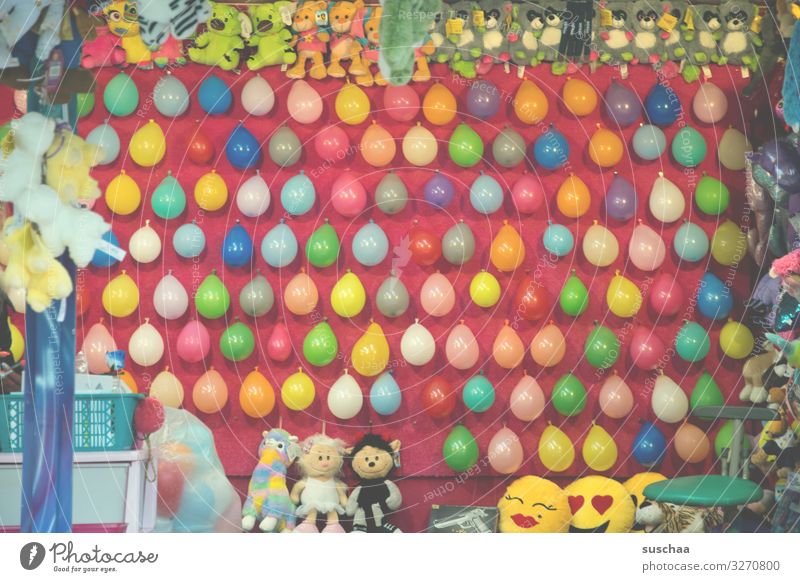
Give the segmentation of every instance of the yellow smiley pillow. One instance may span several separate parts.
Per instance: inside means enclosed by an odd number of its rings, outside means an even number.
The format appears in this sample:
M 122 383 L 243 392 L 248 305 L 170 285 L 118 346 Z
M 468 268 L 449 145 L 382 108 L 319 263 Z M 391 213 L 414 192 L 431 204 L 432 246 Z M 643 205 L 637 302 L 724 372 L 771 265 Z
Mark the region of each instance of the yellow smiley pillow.
M 568 531 L 571 517 L 567 496 L 561 488 L 551 481 L 535 476 L 524 476 L 509 485 L 504 495 L 498 503 L 499 515 L 499 530 L 503 533 L 563 533 Z
M 601 476 L 590 476 L 576 480 L 565 488 L 572 516 L 569 532 L 573 533 L 621 533 L 630 531 L 634 523 L 635 509 L 635 503 L 631 495 L 622 484 L 612 479 Z

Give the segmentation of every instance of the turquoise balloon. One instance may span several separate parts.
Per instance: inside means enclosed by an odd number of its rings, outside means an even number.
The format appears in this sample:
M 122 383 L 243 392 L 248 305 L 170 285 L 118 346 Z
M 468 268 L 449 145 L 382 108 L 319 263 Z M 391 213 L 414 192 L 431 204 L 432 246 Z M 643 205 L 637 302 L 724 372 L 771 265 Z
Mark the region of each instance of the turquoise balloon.
M 657 159 L 663 154 L 666 149 L 667 145 L 666 137 L 662 129 L 654 125 L 647 124 L 639 127 L 634 134 L 632 144 L 635 153 L 644 160 L 649 161 Z
M 184 210 L 186 206 L 186 196 L 184 191 L 177 179 L 173 176 L 170 171 L 153 192 L 151 196 L 151 205 L 154 212 L 158 217 L 165 219 L 172 219 L 178 217 Z
M 205 235 L 201 228 L 193 221 L 192 223 L 181 225 L 175 232 L 173 236 L 173 246 L 177 254 L 184 258 L 191 258 L 198 257 L 204 250 L 206 243 Z
M 697 362 L 703 360 L 707 355 L 710 349 L 710 339 L 705 329 L 696 322 L 686 322 L 677 335 L 675 341 L 675 347 L 678 354 L 681 358 L 688 362 Z
M 682 260 L 689 262 L 697 262 L 703 259 L 709 251 L 709 239 L 705 231 L 699 226 L 691 222 L 686 221 L 678 230 L 673 241 L 673 245 L 676 253 Z
M 109 81 L 104 91 L 103 98 L 104 104 L 106 108 L 111 115 L 122 117 L 129 115 L 134 112 L 138 105 L 139 101 L 139 94 L 136 85 L 129 75 L 123 73 L 119 73 Z
M 314 205 L 316 198 L 316 193 L 315 188 L 312 182 L 305 173 L 301 169 L 300 173 L 290 178 L 284 185 L 281 191 L 281 202 L 284 208 L 289 214 L 297 216 L 307 213 Z
M 110 124 L 106 122 L 94 128 L 85 138 L 86 142 L 97 146 L 102 149 L 96 163 L 100 165 L 110 164 L 115 161 L 119 154 L 120 150 L 120 140 L 116 131 Z
M 493 384 L 481 373 L 468 380 L 464 386 L 462 394 L 463 401 L 467 408 L 474 412 L 484 412 L 492 406 L 495 400 L 495 392 Z
M 387 237 L 382 228 L 371 220 L 368 224 L 359 229 L 352 241 L 352 251 L 354 256 L 359 263 L 368 267 L 375 266 L 382 262 L 388 254 L 389 246 L 389 242 Z
M 282 220 L 279 224 L 269 231 L 262 240 L 261 249 L 262 256 L 269 265 L 276 268 L 281 268 L 290 264 L 296 257 L 298 250 L 298 242 L 291 228 Z
M 549 252 L 554 254 L 559 257 L 565 256 L 571 252 L 574 246 L 574 238 L 569 229 L 562 225 L 550 222 L 543 235 L 543 242 L 545 249 Z
M 487 215 L 491 214 L 500 209 L 503 203 L 503 190 L 500 184 L 493 177 L 485 175 L 482 173 L 473 183 L 470 189 L 470 202 L 473 208 L 480 213 Z
M 402 394 L 399 386 L 391 372 L 384 372 L 376 379 L 371 388 L 370 393 L 370 403 L 375 412 L 381 415 L 386 416 L 393 414 L 400 408 L 402 400 Z
M 688 126 L 685 126 L 678 131 L 673 139 L 671 147 L 673 158 L 680 164 L 686 167 L 697 167 L 704 159 L 707 152 L 706 142 L 701 134 L 693 128 Z

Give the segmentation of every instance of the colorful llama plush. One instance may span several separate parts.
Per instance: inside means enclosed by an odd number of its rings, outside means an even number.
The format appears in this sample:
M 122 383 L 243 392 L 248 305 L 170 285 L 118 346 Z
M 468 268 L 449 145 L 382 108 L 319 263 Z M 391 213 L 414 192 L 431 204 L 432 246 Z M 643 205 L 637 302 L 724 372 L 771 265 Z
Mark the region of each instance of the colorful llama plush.
M 259 529 L 266 532 L 293 530 L 295 525 L 295 507 L 290 498 L 286 480 L 286 476 L 288 469 L 301 452 L 297 438 L 281 428 L 263 432 L 263 438 L 259 448 L 259 462 L 253 473 L 249 484 L 247 497 L 242 510 L 242 527 L 246 532 L 251 530 L 259 519 Z

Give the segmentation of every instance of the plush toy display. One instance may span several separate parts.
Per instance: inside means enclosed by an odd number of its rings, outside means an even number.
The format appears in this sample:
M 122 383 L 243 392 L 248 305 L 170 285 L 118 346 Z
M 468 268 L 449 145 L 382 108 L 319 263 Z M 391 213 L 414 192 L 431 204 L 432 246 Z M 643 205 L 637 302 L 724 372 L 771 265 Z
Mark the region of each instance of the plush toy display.
M 106 66 L 116 66 L 126 62 L 126 54 L 121 45 L 121 38 L 111 33 L 108 26 L 95 26 L 96 38 L 93 40 L 84 42 L 82 46 L 81 57 L 81 66 L 85 68 L 94 68 Z
M 539 46 L 537 56 L 537 62 L 554 62 L 559 60 L 560 54 L 559 50 L 561 41 L 562 33 L 563 20 L 565 16 L 565 12 L 563 3 L 553 2 L 546 2 L 542 4 L 543 17 L 543 24 L 542 33 L 539 39 Z
M 52 51 L 61 41 L 60 31 L 65 9 L 65 0 L 38 0 L 34 2 L 27 0 L 5 0 L 0 6 L 0 70 L 9 67 L 12 50 L 28 31 L 36 24 L 38 35 L 35 51 L 35 56 L 44 62 Z
M 327 44 L 330 38 L 330 30 L 328 24 L 327 2 L 319 0 L 303 0 L 298 3 L 294 13 L 293 22 L 294 37 L 292 42 L 296 45 L 298 59 L 295 65 L 286 73 L 289 78 L 298 79 L 306 77 L 306 64 L 310 59 L 311 63 L 309 74 L 313 79 L 321 80 L 327 76 L 327 72 L 324 62 L 324 56 L 327 52 Z
M 659 50 L 659 37 L 660 30 L 657 25 L 660 14 L 656 10 L 654 4 L 646 0 L 637 0 L 631 7 L 631 19 L 633 36 L 632 51 L 634 63 L 654 64 L 659 62 L 661 57 Z
M 740 400 L 756 403 L 762 403 L 767 400 L 768 392 L 765 386 L 765 380 L 769 375 L 766 373 L 771 370 L 779 358 L 778 352 L 770 346 L 766 346 L 766 352 L 751 357 L 745 361 L 742 371 L 742 375 L 745 381 L 745 384 L 739 395 Z
M 252 23 L 253 32 L 247 43 L 254 51 L 248 58 L 246 63 L 249 70 L 255 71 L 267 66 L 288 65 L 296 62 L 297 56 L 291 45 L 292 34 L 288 27 L 292 25 L 292 3 L 287 1 L 279 1 L 272 4 L 266 4 L 250 6 L 248 10 Z
M 612 479 L 601 476 L 589 476 L 576 480 L 565 488 L 572 514 L 571 524 L 568 530 L 572 533 L 622 533 L 630 531 L 634 523 L 634 516 L 636 508 L 634 498 L 623 485 Z
M 624 2 L 608 2 L 599 12 L 597 28 L 598 61 L 604 64 L 615 66 L 629 63 L 634 58 L 632 49 L 634 37 L 632 29 L 633 16 L 630 3 Z
M 520 66 L 534 65 L 538 63 L 537 59 L 540 36 L 544 26 L 543 18 L 540 10 L 532 5 L 514 4 L 511 28 L 509 32 L 509 51 L 511 61 Z
M 121 39 L 121 46 L 125 53 L 127 63 L 145 68 L 152 68 L 153 60 L 151 51 L 141 38 L 138 17 L 138 10 L 137 3 L 132 0 L 114 0 L 102 4 L 102 13 L 106 20 L 111 33 Z
M 433 51 L 429 58 L 430 62 L 441 64 L 448 63 L 452 57 L 453 53 L 452 47 L 447 40 L 447 32 L 446 28 L 447 18 L 447 11 L 440 10 L 435 13 L 433 20 L 429 21 L 428 35 L 433 46 Z
M 499 517 L 499 531 L 503 533 L 568 533 L 572 516 L 567 495 L 560 487 L 551 481 L 535 476 L 524 476 L 511 483 L 498 503 Z
M 373 85 L 384 86 L 389 83 L 378 70 L 373 76 L 371 67 L 378 64 L 380 52 L 380 23 L 382 12 L 382 8 L 378 6 L 368 8 L 364 11 L 363 18 L 357 19 L 353 26 L 353 33 L 362 47 L 358 67 L 354 64 L 350 68 L 351 74 L 355 69 L 363 71 L 355 77 L 356 83 L 365 87 L 369 87 Z
M 485 0 L 475 10 L 474 14 L 478 14 L 479 24 L 476 26 L 480 42 L 481 55 L 478 60 L 477 70 L 479 74 L 485 74 L 489 72 L 494 64 L 508 62 L 510 59 L 508 34 L 510 30 L 513 16 L 513 6 L 509 0 Z
M 211 66 L 217 66 L 226 71 L 238 69 L 242 51 L 245 46 L 245 38 L 249 38 L 252 28 L 250 20 L 245 12 L 241 12 L 231 5 L 212 2 L 212 9 L 210 17 L 206 24 L 206 31 L 198 35 L 194 41 L 194 46 L 188 49 L 188 56 L 194 62 Z
M 348 73 L 342 65 L 342 61 L 350 61 L 349 74 L 358 76 L 365 73 L 365 67 L 361 62 L 360 54 L 362 49 L 361 43 L 357 40 L 357 31 L 364 25 L 358 21 L 363 21 L 365 9 L 363 0 L 334 0 L 328 4 L 328 22 L 330 29 L 330 57 L 327 72 L 329 76 L 336 78 L 342 78 Z
M 90 176 L 89 171 L 101 157 L 99 146 L 87 143 L 81 138 L 64 127 L 59 129 L 56 133 L 52 144 L 45 156 L 45 165 L 47 180 L 47 184 L 57 192 L 62 202 L 67 204 L 91 202 L 97 199 L 101 194 L 97 181 Z
M 381 0 L 383 11 L 380 27 L 381 48 L 379 64 L 382 76 L 395 85 L 404 85 L 411 80 L 415 67 L 420 70 L 420 59 L 422 55 L 428 55 L 431 51 L 430 38 L 434 47 L 442 46 L 435 35 L 444 31 L 444 24 L 435 22 L 442 10 L 441 0 Z M 436 54 L 437 62 L 446 62 L 447 58 L 441 60 L 444 53 Z
M 722 26 L 722 36 L 718 46 L 720 54 L 719 64 L 743 65 L 754 71 L 758 68 L 758 58 L 757 49 L 761 47 L 762 43 L 760 36 L 752 29 L 756 18 L 756 7 L 752 4 L 740 2 L 736 0 L 729 0 L 720 6 L 720 14 Z
M 476 31 L 473 13 L 473 3 L 467 0 L 463 0 L 447 6 L 445 27 L 446 31 L 446 42 L 449 46 L 451 55 L 449 63 L 452 70 L 463 77 L 470 79 L 476 77 L 476 60 L 480 55 L 480 50 L 478 36 Z
M 645 531 L 663 533 L 707 533 L 723 524 L 724 520 L 723 511 L 719 508 L 709 508 L 681 506 L 669 503 L 661 503 L 645 501 L 636 512 L 636 523 L 645 528 Z
M 316 524 L 318 517 L 322 517 L 327 521 L 322 533 L 343 533 L 344 530 L 339 522 L 339 516 L 345 513 L 345 506 L 347 502 L 346 485 L 337 478 L 343 467 L 345 451 L 345 445 L 341 440 L 331 438 L 321 434 L 317 434 L 305 439 L 302 444 L 302 453 L 298 462 L 303 477 L 291 489 L 291 500 L 298 505 L 296 515 L 304 520 L 293 531 L 300 533 L 315 533 L 319 531 Z
M 397 464 L 401 443 L 397 440 L 389 441 L 377 435 L 367 434 L 352 447 L 347 450 L 352 470 L 359 478 L 359 482 L 350 494 L 346 506 L 347 515 L 353 517 L 353 532 L 368 533 L 393 533 L 401 531 L 388 520 L 388 516 L 399 509 L 402 502 L 402 495 L 396 484 L 388 478 Z
M 657 23 L 660 29 L 660 35 L 659 44 L 661 47 L 661 61 L 680 61 L 685 57 L 686 53 L 684 35 L 686 12 L 689 6 L 684 2 L 673 2 L 664 5 L 664 10 Z
M 643 505 L 646 501 L 644 494 L 644 489 L 651 484 L 661 481 L 667 480 L 667 477 L 659 473 L 653 472 L 644 472 L 634 475 L 624 482 L 623 486 L 632 496 L 636 505 L 636 510 Z M 644 526 L 635 522 L 630 532 L 637 533 L 644 532 Z
M 138 0 L 139 24 L 142 39 L 148 47 L 163 47 L 171 38 L 177 40 L 184 40 L 193 36 L 198 26 L 209 18 L 211 14 L 211 3 L 207 0 L 171 0 L 167 3 L 160 0 Z

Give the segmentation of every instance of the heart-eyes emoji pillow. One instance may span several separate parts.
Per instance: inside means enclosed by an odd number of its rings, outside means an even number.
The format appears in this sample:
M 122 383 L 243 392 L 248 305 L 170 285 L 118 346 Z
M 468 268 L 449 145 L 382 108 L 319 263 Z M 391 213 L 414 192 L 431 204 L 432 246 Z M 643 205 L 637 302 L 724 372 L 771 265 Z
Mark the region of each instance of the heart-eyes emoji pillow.
M 630 531 L 634 523 L 635 509 L 635 503 L 633 498 L 623 485 L 612 479 L 601 476 L 589 476 L 577 480 L 566 487 L 565 491 L 572 514 L 572 519 L 569 529 L 570 533 L 621 533 Z

